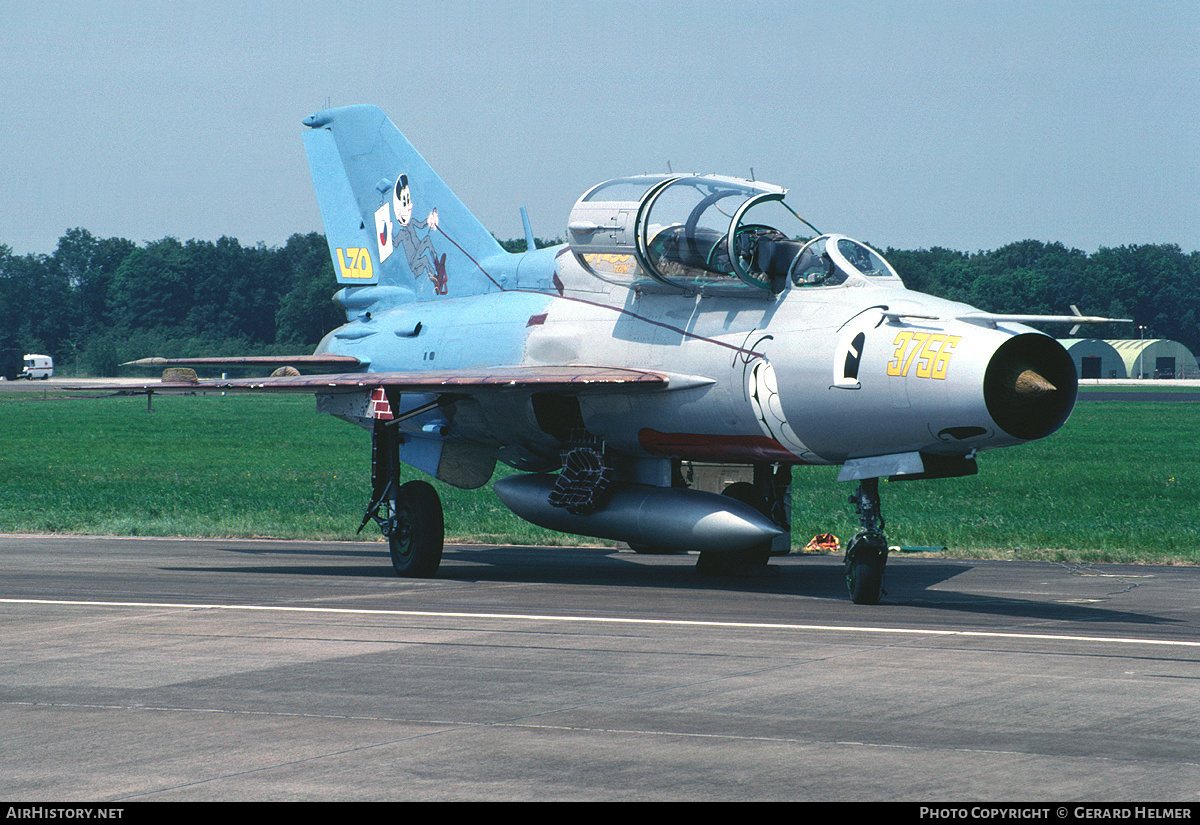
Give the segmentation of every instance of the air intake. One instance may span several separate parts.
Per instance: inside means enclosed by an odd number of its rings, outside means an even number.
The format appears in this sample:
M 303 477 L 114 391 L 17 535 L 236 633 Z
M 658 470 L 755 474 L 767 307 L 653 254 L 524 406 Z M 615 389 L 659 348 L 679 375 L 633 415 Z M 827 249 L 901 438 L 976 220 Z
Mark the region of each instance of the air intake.
M 1065 349 L 1055 340 L 1045 335 L 1030 333 L 1013 337 L 1000 346 L 989 361 L 984 380 L 984 395 L 988 412 L 999 427 L 1013 437 L 1024 440 L 1040 439 L 1056 431 L 1067 419 L 1075 403 L 1078 383 L 1073 361 Z

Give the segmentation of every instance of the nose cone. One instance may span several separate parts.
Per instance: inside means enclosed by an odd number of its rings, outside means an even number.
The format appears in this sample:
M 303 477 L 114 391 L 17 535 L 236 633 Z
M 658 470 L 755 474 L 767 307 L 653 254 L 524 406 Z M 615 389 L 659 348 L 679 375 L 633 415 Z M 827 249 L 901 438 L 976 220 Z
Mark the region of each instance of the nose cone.
M 1056 387 L 1032 369 L 1026 369 L 1019 374 L 1016 379 L 1014 389 L 1017 394 L 1030 397 L 1040 396 L 1046 393 L 1056 391 Z
M 1071 357 L 1058 342 L 1044 335 L 1029 333 L 1010 338 L 996 350 L 989 362 L 984 379 L 984 397 L 989 414 L 998 426 L 1011 436 L 1024 440 L 1032 440 L 1044 437 L 1056 431 L 1067 419 L 1074 405 L 1077 393 L 1077 378 Z

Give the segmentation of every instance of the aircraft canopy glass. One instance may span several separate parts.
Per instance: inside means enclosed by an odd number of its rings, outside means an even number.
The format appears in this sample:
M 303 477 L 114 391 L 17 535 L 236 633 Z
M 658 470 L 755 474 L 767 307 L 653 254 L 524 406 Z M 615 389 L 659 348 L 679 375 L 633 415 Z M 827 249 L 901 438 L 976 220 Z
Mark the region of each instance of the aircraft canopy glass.
M 884 278 L 893 278 L 899 280 L 899 276 L 883 257 L 865 245 L 843 235 L 823 235 L 804 245 L 793 261 L 789 274 L 791 282 L 797 287 L 839 285 L 856 276 L 873 280 Z
M 599 185 L 583 195 L 572 210 L 568 226 L 568 242 L 582 266 L 600 278 L 634 288 L 656 282 L 689 291 L 770 296 L 783 290 L 808 240 L 819 233 L 784 203 L 785 190 L 768 184 L 715 176 L 642 176 L 614 180 Z

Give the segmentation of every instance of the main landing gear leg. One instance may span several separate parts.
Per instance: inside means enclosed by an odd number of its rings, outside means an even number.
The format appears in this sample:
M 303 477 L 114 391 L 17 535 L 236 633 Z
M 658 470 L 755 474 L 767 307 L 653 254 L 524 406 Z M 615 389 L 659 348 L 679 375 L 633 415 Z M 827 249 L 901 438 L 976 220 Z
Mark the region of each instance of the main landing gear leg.
M 855 604 L 877 604 L 883 594 L 883 576 L 888 554 L 887 542 L 883 532 L 884 524 L 878 487 L 878 478 L 862 479 L 856 493 L 850 497 L 850 502 L 855 504 L 860 520 L 860 530 L 849 542 L 845 557 L 846 580 L 851 599 Z
M 359 533 L 371 519 L 375 521 L 388 541 L 394 569 L 401 577 L 433 577 L 439 567 L 444 545 L 444 518 L 439 496 L 433 486 L 417 479 L 401 485 L 399 451 L 401 435 L 395 428 L 386 426 L 384 421 L 375 420 L 372 445 L 372 474 L 373 496 L 359 528 Z

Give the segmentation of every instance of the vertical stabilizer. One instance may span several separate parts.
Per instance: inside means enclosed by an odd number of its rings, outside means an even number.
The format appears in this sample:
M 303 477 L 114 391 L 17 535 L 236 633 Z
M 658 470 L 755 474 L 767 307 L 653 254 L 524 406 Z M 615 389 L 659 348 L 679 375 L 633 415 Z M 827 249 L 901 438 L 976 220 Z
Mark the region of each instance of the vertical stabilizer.
M 389 301 L 430 300 L 444 295 L 461 296 L 499 290 L 499 285 L 487 271 L 487 260 L 505 254 L 494 238 L 465 207 L 379 108 L 371 106 L 354 106 L 322 111 L 306 118 L 305 146 L 338 282 L 347 287 L 385 287 L 389 289 L 364 291 L 388 295 Z

